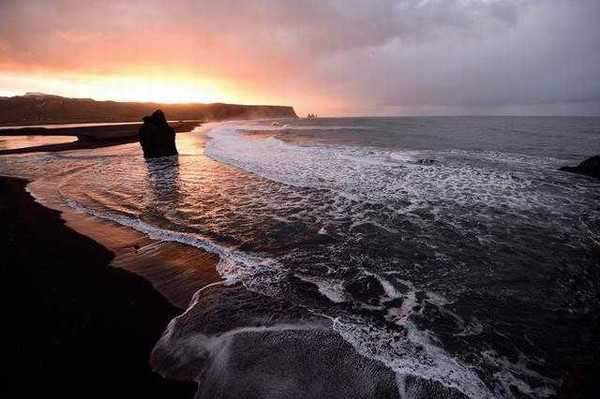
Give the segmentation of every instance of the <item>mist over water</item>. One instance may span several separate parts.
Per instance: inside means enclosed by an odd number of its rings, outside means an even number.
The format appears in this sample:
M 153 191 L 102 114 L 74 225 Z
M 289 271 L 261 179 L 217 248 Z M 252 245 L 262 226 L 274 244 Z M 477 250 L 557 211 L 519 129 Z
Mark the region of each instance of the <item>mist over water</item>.
M 434 394 L 444 397 L 553 397 L 558 389 L 564 360 L 579 353 L 577 334 L 588 327 L 581 320 L 599 297 L 592 282 L 581 277 L 597 265 L 592 251 L 600 233 L 600 183 L 593 179 L 557 171 L 558 167 L 577 162 L 600 151 L 600 118 L 523 118 L 501 117 L 497 118 L 353 118 L 225 123 L 204 127 L 191 134 L 177 136 L 180 157 L 144 161 L 137 145 L 49 154 L 43 153 L 0 158 L 0 173 L 34 178 L 31 189 L 43 202 L 45 193 L 54 189 L 53 199 L 73 208 L 141 230 L 154 238 L 182 242 L 220 254 L 219 271 L 228 284 L 199 291 L 185 314 L 172 322 L 152 357 L 155 365 L 162 374 L 198 380 L 200 397 L 210 397 L 243 374 L 256 384 L 268 384 L 269 378 L 249 378 L 273 370 L 289 370 L 289 383 L 268 389 L 293 395 L 300 387 L 327 375 L 335 392 L 359 392 L 363 398 L 378 394 L 415 398 Z M 310 361 L 330 371 L 311 375 L 304 364 Z M 271 354 L 291 347 L 287 360 Z M 342 380 L 356 382 L 342 390 Z M 314 393 L 323 395 L 326 384 Z M 352 364 L 363 364 L 360 373 Z

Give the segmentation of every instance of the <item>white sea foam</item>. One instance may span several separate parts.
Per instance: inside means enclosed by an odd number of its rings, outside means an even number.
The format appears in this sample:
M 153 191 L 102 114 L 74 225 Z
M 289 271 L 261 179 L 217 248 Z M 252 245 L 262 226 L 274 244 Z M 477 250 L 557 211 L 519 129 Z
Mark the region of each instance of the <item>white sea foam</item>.
M 532 210 L 543 208 L 551 210 L 561 206 L 564 198 L 561 194 L 537 189 L 536 185 L 545 184 L 537 170 L 554 164 L 556 160 L 491 152 L 445 151 L 433 153 L 429 151 L 402 151 L 362 147 L 293 145 L 273 137 L 252 141 L 236 125 L 217 126 L 207 134 L 211 138 L 204 152 L 209 157 L 271 180 L 293 186 L 330 190 L 352 201 L 365 202 L 404 201 L 407 205 L 393 211 L 407 214 L 425 207 L 435 217 L 444 216 L 449 226 L 459 222 L 446 215 L 440 215 L 439 209 L 463 209 L 451 217 L 479 214 L 482 219 L 489 218 L 489 212 L 482 210 L 493 206 L 527 218 Z M 410 375 L 432 380 L 457 390 L 472 398 L 494 397 L 497 393 L 490 391 L 474 369 L 460 363 L 442 349 L 432 333 L 418 329 L 411 317 L 418 311 L 415 287 L 406 280 L 409 292 L 402 295 L 383 277 L 376 275 L 384 288 L 387 300 L 403 296 L 402 306 L 387 309 L 387 319 L 406 328 L 407 334 L 402 336 L 383 330 L 374 331 L 360 319 L 355 320 L 322 314 L 332 319 L 334 328 L 362 354 L 380 360 L 397 372 L 399 376 Z M 463 332 L 458 335 L 468 336 L 481 334 L 482 326 L 475 320 L 468 323 L 442 306 L 448 303 L 446 299 L 434 293 L 428 293 L 428 302 L 438 307 L 445 316 L 454 320 Z M 320 292 L 336 303 L 346 299 L 342 290 L 324 279 L 302 278 L 317 285 Z M 552 390 L 553 381 L 547 381 L 539 391 L 534 391 L 521 379 L 510 373 L 520 390 L 540 397 Z M 416 164 L 417 159 L 441 157 L 442 161 L 427 165 Z M 489 167 L 486 162 L 502 163 L 510 167 Z M 360 215 L 354 215 L 358 220 L 352 226 L 361 226 Z M 502 396 L 511 396 L 510 391 L 504 391 Z M 377 222 L 367 221 L 377 228 Z M 441 258 L 446 255 L 436 251 Z
M 243 127 L 239 128 L 234 125 L 222 125 L 208 132 L 210 139 L 204 153 L 212 158 L 275 181 L 301 187 L 327 188 L 366 200 L 376 200 L 396 198 L 409 201 L 414 206 L 408 210 L 443 202 L 451 202 L 469 208 L 476 206 L 508 206 L 519 211 L 539 207 L 555 207 L 559 198 L 542 194 L 532 187 L 538 183 L 531 180 L 531 176 L 515 170 L 503 170 L 482 165 L 475 166 L 473 162 L 457 162 L 455 158 L 475 157 L 479 160 L 503 160 L 512 164 L 519 163 L 540 167 L 540 160 L 534 157 L 516 156 L 507 159 L 507 154 L 452 151 L 440 152 L 440 156 L 455 156 L 453 162 L 424 165 L 415 164 L 414 161 L 431 156 L 431 152 L 408 151 L 403 152 L 363 147 L 339 146 L 298 146 L 286 143 L 274 137 L 252 141 L 243 134 Z
M 276 280 L 280 271 L 278 263 L 273 259 L 254 254 L 250 254 L 225 247 L 195 233 L 187 233 L 158 228 L 135 218 L 112 212 L 101 212 L 87 208 L 70 199 L 65 199 L 66 204 L 73 209 L 101 219 L 108 220 L 144 233 L 151 239 L 162 241 L 176 242 L 196 247 L 215 254 L 219 255 L 219 261 L 217 265 L 217 272 L 230 284 L 239 281 L 251 289 L 256 285 L 260 285 L 263 290 L 265 285 L 261 283 L 261 274 L 269 273 L 267 286 Z
M 320 277 L 311 276 L 299 274 L 297 272 L 296 276 L 302 280 L 316 285 L 320 293 L 326 297 L 330 300 L 335 303 L 343 303 L 346 299 L 346 295 L 343 286 L 343 281 L 339 280 L 331 279 Z
M 526 359 L 522 358 L 519 362 L 515 363 L 510 361 L 506 357 L 500 356 L 492 350 L 482 352 L 483 357 L 487 363 L 491 364 L 497 369 L 496 376 L 500 383 L 496 390 L 495 395 L 502 397 L 510 396 L 510 387 L 515 386 L 522 392 L 529 395 L 542 398 L 556 396 L 556 382 L 541 375 L 535 371 L 530 369 L 526 364 Z M 516 376 L 523 376 L 535 379 L 539 381 L 543 381 L 545 384 L 535 387 L 530 386 L 529 384 L 525 383 L 523 377 L 519 378 Z
M 255 137 L 242 131 L 271 131 L 275 137 L 293 130 L 335 130 L 349 128 L 344 126 L 263 126 L 259 123 L 237 123 L 203 126 L 197 133 L 208 132 L 209 139 L 205 154 L 234 168 L 195 154 L 180 157 L 179 166 L 166 172 L 152 163 L 145 163 L 131 146 L 103 150 L 100 154 L 84 152 L 16 157 L 10 159 L 10 170 L 37 176 L 49 173 L 62 177 L 56 178 L 69 205 L 86 213 L 131 227 L 154 238 L 192 245 L 220 255 L 219 273 L 230 282 L 240 281 L 251 290 L 276 296 L 282 294 L 278 287 L 289 261 L 295 265 L 306 264 L 306 268 L 294 273 L 303 280 L 312 283 L 340 309 L 352 299 L 328 258 L 321 263 L 334 277 L 310 274 L 311 258 L 299 248 L 279 257 L 237 250 L 198 233 L 184 233 L 176 230 L 183 225 L 189 232 L 199 227 L 242 244 L 264 221 L 276 226 L 302 225 L 320 239 L 344 237 L 327 249 L 338 249 L 361 232 L 394 235 L 406 233 L 406 225 L 392 219 L 398 214 L 402 215 L 400 222 L 425 228 L 441 221 L 455 233 L 474 232 L 478 243 L 497 243 L 499 238 L 490 233 L 481 234 L 472 226 L 465 228 L 459 223 L 477 219 L 486 224 L 496 215 L 519 218 L 527 223 L 533 211 L 543 209 L 542 215 L 553 215 L 530 224 L 537 228 L 545 223 L 561 224 L 561 232 L 569 231 L 571 224 L 562 222 L 565 213 L 578 214 L 587 205 L 569 190 L 578 190 L 577 185 L 548 179 L 540 170 L 556 166 L 556 159 L 486 151 L 445 150 L 441 151 L 406 151 L 342 145 L 294 145 L 267 134 Z M 424 315 L 419 307 L 418 289 L 408 280 L 393 279 L 377 266 L 360 270 L 378 279 L 385 292 L 369 310 L 383 313 L 386 320 L 406 329 L 406 336 L 371 325 L 358 315 L 322 311 L 323 315 L 335 321 L 334 328 L 363 355 L 380 360 L 397 372 L 401 383 L 405 376 L 417 376 L 454 388 L 473 398 L 496 396 L 510 397 L 509 384 L 534 397 L 545 397 L 557 383 L 527 372 L 524 364 L 511 364 L 490 357 L 489 363 L 500 369 L 492 384 L 485 385 L 475 369 L 459 362 L 446 352 L 433 332 L 420 330 L 412 317 Z M 482 333 L 484 326 L 476 319 L 464 320 L 450 310 L 451 299 L 428 291 L 425 301 L 458 326 L 456 336 L 468 338 Z M 438 277 L 459 272 L 461 264 L 453 250 L 436 239 L 444 236 L 430 235 L 423 242 L 444 266 L 459 263 L 454 269 L 440 269 Z M 434 159 L 439 162 L 428 165 L 417 164 L 418 159 Z M 530 378 L 542 382 L 534 389 L 526 383 Z M 175 191 L 183 197 L 179 204 L 170 197 Z M 397 289 L 393 281 L 400 281 L 408 291 Z M 361 263 L 348 258 L 349 267 Z M 136 215 L 151 214 L 143 221 Z
M 401 152 L 399 151 L 395 151 L 390 153 L 390 159 L 394 161 L 403 162 L 413 162 L 417 160 L 418 158 L 419 152 L 417 151 L 405 151 Z

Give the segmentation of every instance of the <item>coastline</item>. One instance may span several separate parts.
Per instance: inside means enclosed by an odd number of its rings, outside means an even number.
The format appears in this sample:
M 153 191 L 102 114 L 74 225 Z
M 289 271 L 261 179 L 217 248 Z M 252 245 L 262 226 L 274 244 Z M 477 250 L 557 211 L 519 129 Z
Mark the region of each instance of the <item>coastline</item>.
M 143 233 L 115 223 L 77 212 L 63 209 L 60 214 L 67 226 L 79 233 L 92 239 L 112 252 L 115 256 L 108 264 L 112 267 L 122 269 L 144 278 L 157 291 L 174 306 L 183 311 L 187 308 L 195 292 L 208 285 L 222 280 L 216 269 L 219 259 L 218 255 L 204 251 L 198 248 L 174 242 L 152 240 Z
M 131 228 L 81 213 L 65 206 L 60 206 L 55 198 L 37 194 L 44 193 L 38 189 L 48 182 L 40 181 L 39 188 L 33 184 L 29 186 L 25 180 L 22 185 L 35 196 L 37 203 L 59 212 L 58 222 L 80 234 L 90 238 L 111 254 L 111 259 L 102 266 L 116 266 L 143 277 L 154 287 L 155 291 L 147 286 L 147 290 L 154 292 L 158 291 L 175 309 L 185 309 L 192 294 L 202 287 L 220 279 L 214 268 L 219 258 L 199 249 L 175 243 L 154 240 Z M 269 298 L 262 298 L 254 293 L 243 292 L 242 287 L 219 285 L 206 290 L 193 310 L 188 315 L 173 323 L 187 334 L 206 333 L 211 336 L 225 333 L 237 343 L 246 339 L 237 333 L 229 334 L 233 326 L 254 326 L 255 321 L 249 318 L 253 313 L 244 308 L 241 312 L 230 302 L 232 298 L 242 298 L 244 303 L 258 303 L 262 309 L 254 315 L 267 314 L 269 318 L 279 306 L 286 307 L 290 304 L 277 304 Z M 562 385 L 557 393 L 562 397 L 577 397 L 581 390 L 588 389 L 593 377 L 589 359 L 582 357 L 581 363 L 562 371 Z M 161 369 L 166 364 L 172 364 L 169 355 L 180 346 L 181 342 L 172 341 L 159 347 L 151 363 L 161 375 L 177 379 L 195 379 L 195 375 L 177 375 L 167 368 Z M 231 325 L 224 324 L 222 314 L 218 314 L 218 318 L 213 319 L 204 315 L 214 310 L 233 309 L 228 319 Z M 315 343 L 319 344 L 321 340 L 310 335 L 299 339 L 304 352 Z M 281 321 L 274 323 L 259 324 L 261 328 L 265 328 L 271 335 L 280 331 Z M 253 358 L 249 364 L 257 364 L 259 359 L 265 358 L 274 353 L 278 353 L 282 350 L 278 347 L 262 353 L 262 357 Z M 32 223 L 29 219 L 26 224 L 34 229 L 38 228 L 38 223 L 46 224 L 45 218 L 39 218 Z M 4 208 L 4 185 L 0 181 L 0 207 Z M 565 342 L 591 342 L 588 337 L 576 339 L 565 339 Z M 139 363 L 131 367 L 147 367 L 149 353 L 145 358 L 139 357 L 146 363 Z M 238 360 L 246 360 L 245 356 L 246 350 L 242 350 L 235 354 Z M 304 288 L 313 291 L 316 297 L 320 296 L 313 285 L 308 284 Z M 105 287 L 106 292 L 113 293 L 113 284 L 111 280 Z M 152 311 L 152 304 L 143 299 L 146 312 Z M 10 317 L 20 327 L 23 323 L 19 317 Z M 70 250 L 62 248 L 61 256 L 72 255 Z M 197 330 L 185 326 L 187 320 L 190 325 L 202 325 Z M 35 304 L 18 311 L 26 313 L 25 309 L 35 309 Z M 7 294 L 6 303 L 17 296 Z M 257 335 L 256 341 L 263 342 L 264 335 Z M 342 351 L 347 352 L 355 351 L 351 348 L 342 347 Z M 14 341 L 24 340 L 19 332 Z M 198 323 L 197 317 L 206 317 L 203 323 Z M 329 327 L 319 325 L 319 333 Z M 14 252 L 9 251 L 6 259 L 10 260 Z M 36 326 L 38 333 L 46 331 L 42 328 Z M 9 233 L 4 242 L 8 242 L 12 239 Z M 301 337 L 307 328 L 299 329 Z M 85 319 L 79 319 L 78 324 L 86 323 Z M 104 372 L 100 371 L 98 375 L 105 379 Z M 230 389 L 232 381 L 227 381 L 226 386 Z M 253 344 L 252 349 L 259 351 L 259 347 Z M 63 273 L 68 277 L 78 273 Z M 175 394 L 171 395 L 169 389 L 167 396 L 180 397 Z M 141 393 L 137 391 L 131 394 L 137 397 Z M 116 357 L 115 363 L 120 360 L 120 352 Z M 590 353 L 584 347 L 582 353 Z M 46 260 L 37 254 L 37 259 Z M 157 397 L 163 397 L 164 395 L 156 393 Z M 7 209 L 11 209 L 12 204 L 8 204 Z M 20 240 L 14 245 L 22 245 Z M 11 262 L 6 262 L 7 270 Z M 20 239 L 27 236 L 14 236 Z M 239 374 L 230 373 L 237 378 Z M 41 263 L 33 262 L 36 267 Z M 23 261 L 24 266 L 31 265 Z M 9 277 L 4 281 L 13 281 Z M 146 334 L 143 330 L 137 334 Z M 34 370 L 35 375 L 41 374 Z M 20 216 L 14 216 L 18 221 Z M 39 287 L 34 286 L 34 292 Z M 43 241 L 42 246 L 48 244 Z M 30 291 L 23 288 L 23 292 Z M 142 383 L 146 388 L 146 381 Z M 27 246 L 28 249 L 36 246 Z M 566 320 L 561 323 L 568 324 Z M 217 305 L 212 305 L 212 300 Z M 333 345 L 338 345 L 336 340 Z M 199 384 L 201 389 L 204 384 Z M 190 275 L 196 276 L 190 279 Z M 8 294 L 11 290 L 5 290 Z M 112 313 L 112 307 L 108 310 Z M 67 319 L 73 316 L 69 314 Z M 283 370 L 283 366 L 278 367 Z
M 10 385 L 4 388 L 8 392 L 56 394 L 65 397 L 98 396 L 113 396 L 192 398 L 195 390 L 195 384 L 164 379 L 152 371 L 148 361 L 153 347 L 171 319 L 182 311 L 172 304 L 178 301 L 171 299 L 171 303 L 152 287 L 151 283 L 135 274 L 110 265 L 115 263 L 127 268 L 126 254 L 157 243 L 145 241 L 132 232 L 115 235 L 114 226 L 101 226 L 83 216 L 66 214 L 41 206 L 26 190 L 27 180 L 0 176 L 0 213 L 3 221 L 2 238 L 2 274 L 4 302 L 8 310 L 9 362 L 11 366 Z M 146 264 L 154 263 L 155 281 L 167 280 L 166 275 L 172 276 L 174 266 L 167 263 L 162 275 L 157 272 L 163 263 L 155 251 Z M 74 226 L 94 236 L 94 241 L 74 230 Z M 205 270 L 216 260 L 204 261 Z M 123 247 L 106 248 L 112 242 Z M 141 269 L 144 264 L 139 260 L 137 266 Z M 180 304 L 186 298 L 178 298 Z
M 20 344 L 9 350 L 9 362 L 14 365 L 7 392 L 67 397 L 123 397 L 170 398 L 214 397 L 215 391 L 230 390 L 230 398 L 251 396 L 264 389 L 274 394 L 282 388 L 277 381 L 290 373 L 307 380 L 287 388 L 292 397 L 305 394 L 304 390 L 311 384 L 323 387 L 326 397 L 346 397 L 354 390 L 362 391 L 358 397 L 397 397 L 393 373 L 379 362 L 361 355 L 323 320 L 295 307 L 291 308 L 304 322 L 287 325 L 287 317 L 280 319 L 283 310 L 290 310 L 290 304 L 248 291 L 240 285 L 222 286 L 216 270 L 217 256 L 196 248 L 176 243 L 155 241 L 132 229 L 73 211 L 52 209 L 38 203 L 27 190 L 28 180 L 0 176 L 0 215 L 7 223 L 2 239 L 6 263 L 2 265 L 5 302 L 19 298 L 19 304 L 9 316 L 16 327 L 10 333 L 10 340 Z M 180 342 L 172 337 L 172 327 L 184 334 L 193 333 L 223 335 L 240 347 L 226 366 L 229 371 L 200 382 L 201 375 L 179 373 L 177 353 Z M 278 375 L 271 382 L 254 377 L 255 367 L 262 367 L 260 374 Z M 236 327 L 253 329 L 257 322 L 261 326 L 253 336 L 237 333 Z M 343 364 L 360 364 L 360 367 L 327 368 L 336 358 Z M 206 365 L 206 360 L 191 352 L 191 360 L 199 366 Z M 233 304 L 242 305 L 241 312 L 220 313 Z M 205 294 L 189 303 L 193 295 L 203 287 Z M 36 384 L 28 390 L 28 379 L 35 375 Z M 279 336 L 268 345 L 257 345 L 255 341 L 269 341 Z M 187 323 L 196 318 L 205 319 L 206 323 Z
M 76 127 L 65 127 L 48 129 L 46 128 L 18 128 L 7 130 L 0 130 L 0 136 L 30 135 L 39 136 L 73 136 L 78 138 L 77 141 L 66 143 L 52 144 L 12 149 L 0 149 L 0 155 L 6 155 L 23 154 L 37 152 L 53 152 L 88 149 L 93 149 L 136 142 L 139 140 L 138 135 L 138 130 L 142 123 L 139 124 L 90 126 Z M 171 124 L 176 133 L 182 133 L 189 132 L 202 124 L 194 120 L 188 122 L 175 122 Z

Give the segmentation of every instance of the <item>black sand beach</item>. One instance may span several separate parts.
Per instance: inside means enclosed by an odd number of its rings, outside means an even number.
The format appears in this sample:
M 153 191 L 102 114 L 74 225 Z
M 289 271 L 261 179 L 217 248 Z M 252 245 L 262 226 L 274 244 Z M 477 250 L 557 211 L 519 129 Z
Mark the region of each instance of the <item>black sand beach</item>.
M 49 397 L 97 397 L 192 398 L 195 384 L 165 380 L 151 371 L 148 362 L 149 354 L 170 319 L 180 312 L 156 291 L 143 278 L 108 265 L 115 255 L 106 248 L 66 226 L 59 213 L 37 204 L 25 190 L 26 180 L 0 177 L 1 263 L 3 301 L 8 312 L 4 314 L 5 348 L 4 362 L 9 365 L 9 374 L 4 374 L 2 390 L 7 397 L 33 397 L 40 394 Z
M 226 335 L 237 346 L 227 365 L 228 371 L 206 378 L 205 374 L 177 374 L 177 366 L 178 357 L 170 358 L 180 344 L 177 340 L 163 340 L 157 351 L 155 345 L 171 319 L 186 309 L 192 295 L 205 285 L 221 280 L 215 268 L 219 256 L 176 242 L 156 241 L 137 231 L 83 214 L 70 211 L 62 213 L 41 206 L 26 192 L 26 180 L 0 177 L 1 265 L 2 274 L 8 354 L 11 371 L 3 388 L 9 397 L 31 397 L 37 394 L 52 397 L 108 397 L 191 398 L 198 387 L 199 397 L 252 397 L 270 387 L 279 393 L 278 383 L 291 373 L 302 378 L 296 381 L 293 397 L 306 397 L 305 386 L 325 386 L 331 394 L 318 397 L 358 397 L 355 387 L 384 387 L 374 396 L 367 390 L 362 397 L 396 397 L 393 375 L 378 362 L 364 358 L 326 325 L 290 331 L 278 329 L 282 319 L 277 319 L 277 309 L 286 309 L 282 314 L 289 314 L 291 304 L 248 291 L 241 286 L 216 286 L 206 290 L 194 308 L 173 323 L 184 336 L 198 334 L 210 336 Z M 555 398 L 593 398 L 597 392 L 599 326 L 597 312 L 591 309 L 583 316 L 565 316 L 556 320 L 557 358 L 552 360 L 560 374 Z M 260 328 L 267 328 L 267 334 L 228 334 L 236 327 L 255 327 L 258 319 Z M 210 356 L 206 359 L 192 352 L 193 370 L 214 364 Z M 579 275 L 572 285 L 583 286 L 584 280 L 597 280 L 597 268 L 589 275 Z M 298 289 L 307 288 L 312 297 L 324 299 L 315 286 L 305 282 Z M 430 383 L 425 385 L 444 397 L 453 393 Z M 162 375 L 189 381 L 166 380 L 151 370 L 152 363 Z M 102 140 L 98 146 L 117 144 L 128 137 L 114 140 Z M 40 147 L 19 149 L 24 153 L 40 151 Z M 407 386 L 422 386 L 409 378 Z M 350 365 L 343 374 L 340 364 Z M 303 313 L 297 320 L 308 320 Z M 61 146 L 45 150 L 60 151 Z M 270 338 L 277 344 L 269 346 Z

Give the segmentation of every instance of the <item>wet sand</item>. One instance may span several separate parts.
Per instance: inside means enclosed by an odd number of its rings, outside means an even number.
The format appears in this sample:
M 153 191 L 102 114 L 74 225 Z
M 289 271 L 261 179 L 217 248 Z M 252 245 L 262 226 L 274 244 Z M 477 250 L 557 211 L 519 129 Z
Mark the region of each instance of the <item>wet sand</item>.
M 287 303 L 247 291 L 240 284 L 226 287 L 212 284 L 221 280 L 216 271 L 217 256 L 186 245 L 152 240 L 138 232 L 73 211 L 58 212 L 38 204 L 26 190 L 27 180 L 0 177 L 0 218 L 7 221 L 1 240 L 3 257 L 2 278 L 5 303 L 16 303 L 7 319 L 12 321 L 9 342 L 19 342 L 9 353 L 10 375 L 9 397 L 31 397 L 42 394 L 49 397 L 192 398 L 198 389 L 198 397 L 272 397 L 282 392 L 288 397 L 347 397 L 351 391 L 357 397 L 396 398 L 393 374 L 381 365 L 358 354 L 322 321 L 309 328 L 303 324 L 313 317 Z M 191 328 L 201 328 L 201 334 L 226 333 L 239 348 L 226 366 L 229 371 L 206 378 L 189 371 L 178 373 L 179 342 L 170 338 L 159 341 L 169 322 L 186 308 L 193 294 L 210 283 L 191 311 L 173 323 L 185 334 Z M 192 351 L 184 356 L 192 361 L 192 370 L 207 367 L 212 370 L 210 362 Z M 248 336 L 235 333 L 235 326 L 251 327 L 264 324 L 265 332 Z M 280 326 L 291 314 L 304 321 L 288 331 Z M 290 374 L 300 379 L 290 386 L 279 383 Z M 188 323 L 204 318 L 206 323 Z M 346 363 L 361 367 L 342 367 Z M 332 361 L 341 367 L 330 367 Z M 372 396 L 373 389 L 381 394 Z M 28 384 L 33 377 L 36 384 Z
M 214 256 L 183 245 L 155 242 L 136 232 L 75 213 L 62 213 L 40 206 L 25 190 L 27 182 L 20 179 L 0 177 L 0 218 L 2 225 L 0 241 L 3 302 L 5 306 L 4 325 L 7 335 L 5 343 L 9 357 L 4 360 L 9 370 L 2 390 L 12 397 L 29 397 L 40 394 L 51 397 L 107 397 L 192 398 L 195 390 L 195 384 L 164 379 L 152 371 L 148 361 L 153 347 L 170 320 L 180 312 L 196 289 L 219 279 L 214 267 L 218 259 Z M 185 273 L 188 283 L 184 290 L 179 284 Z M 151 282 L 131 272 L 144 276 Z
M 15 383 L 7 388 L 14 398 L 44 392 L 47 396 L 76 397 L 192 397 L 197 384 L 165 380 L 151 370 L 148 361 L 154 345 L 170 320 L 186 308 L 193 294 L 199 289 L 220 279 L 215 269 L 218 256 L 181 244 L 155 241 L 136 231 L 73 211 L 57 212 L 38 205 L 25 190 L 26 181 L 0 177 L 0 219 L 2 223 L 2 274 L 4 303 L 12 306 L 6 317 L 10 342 L 19 343 L 9 348 L 9 363 L 15 366 L 7 377 Z M 235 308 L 228 301 L 251 297 L 243 303 L 258 303 L 270 318 L 277 306 L 270 301 L 241 291 L 241 287 L 220 287 L 208 289 L 188 317 L 195 318 L 213 310 L 205 303 L 210 300 L 227 309 Z M 590 360 L 582 359 L 582 364 L 565 370 L 559 398 L 593 397 L 596 365 L 589 367 Z M 354 356 L 354 350 L 338 338 L 328 343 L 333 352 L 323 356 L 323 342 L 330 337 L 327 326 L 316 330 L 319 339 L 302 329 L 292 337 L 298 344 L 300 354 L 308 353 L 316 344 L 323 359 L 310 369 L 342 356 Z M 248 337 L 232 335 L 243 350 L 238 351 L 231 367 L 240 364 L 262 364 L 260 360 L 277 353 L 286 353 L 276 369 L 289 371 L 289 364 L 303 364 L 294 360 L 289 346 L 284 349 L 244 343 Z M 237 368 L 235 373 L 225 374 L 234 380 L 205 381 L 200 387 L 212 387 L 209 383 L 224 384 L 234 397 L 253 383 L 261 387 L 269 385 L 254 378 L 254 374 Z M 218 327 L 228 321 L 242 325 L 253 325 L 246 310 L 201 323 L 202 329 L 225 331 L 233 329 L 229 325 Z M 158 367 L 162 375 L 189 380 L 198 376 L 178 375 Z M 154 366 L 167 363 L 155 353 Z M 162 346 L 158 352 L 162 356 L 174 347 Z M 326 373 L 320 372 L 309 381 L 319 381 Z M 276 335 L 278 330 L 270 326 L 269 334 Z M 265 337 L 249 337 L 262 343 Z M 204 397 L 213 397 L 210 388 Z M 351 363 L 365 359 L 352 357 Z M 265 373 L 274 365 L 269 363 Z M 356 380 L 354 375 L 346 380 Z M 589 356 L 594 359 L 593 349 Z
M 194 293 L 206 285 L 222 280 L 215 269 L 219 259 L 218 255 L 203 251 L 197 248 L 177 243 L 152 240 L 142 233 L 121 226 L 116 224 L 76 212 L 63 212 L 62 216 L 69 227 L 93 239 L 113 252 L 114 256 L 110 263 L 111 266 L 121 268 L 143 277 L 172 304 L 181 309 L 186 309 Z

